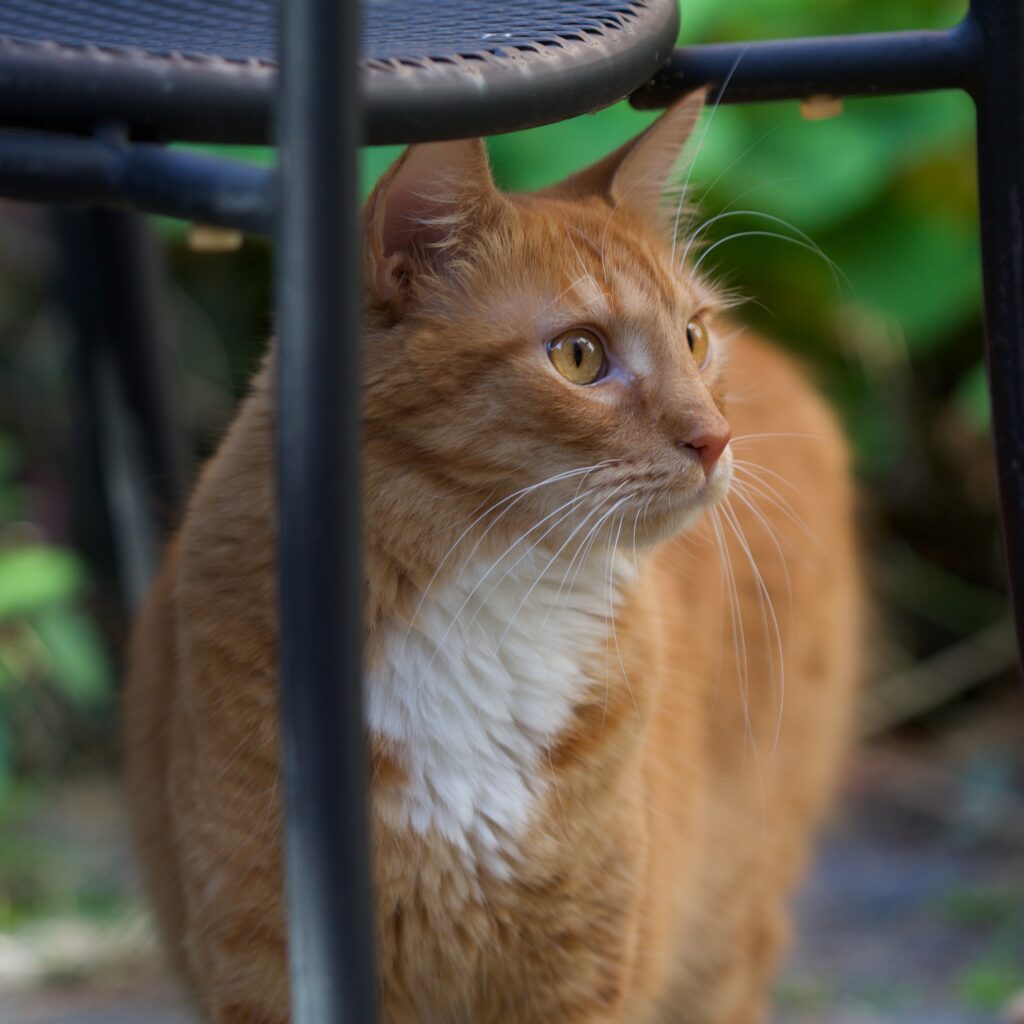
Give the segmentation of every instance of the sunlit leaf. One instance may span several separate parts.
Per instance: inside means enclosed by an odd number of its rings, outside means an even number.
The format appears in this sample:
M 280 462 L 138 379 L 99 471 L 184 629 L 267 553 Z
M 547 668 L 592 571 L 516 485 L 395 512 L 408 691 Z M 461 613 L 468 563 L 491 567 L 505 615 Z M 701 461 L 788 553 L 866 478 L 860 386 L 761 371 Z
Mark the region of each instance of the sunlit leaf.
M 62 605 L 49 608 L 33 617 L 34 628 L 50 659 L 51 682 L 65 697 L 79 705 L 93 705 L 109 697 L 111 690 L 111 669 L 106 653 L 95 626 L 86 616 L 71 606 Z
M 990 960 L 983 959 L 961 972 L 955 983 L 956 991 L 964 1005 L 987 1014 L 994 1014 L 1001 1010 L 1014 995 L 1024 987 L 1024 973 L 1017 964 L 996 959 Z
M 893 317 L 899 324 L 910 349 L 928 349 L 979 314 L 979 255 L 976 228 L 935 211 L 931 214 L 886 202 L 844 229 L 842 235 L 828 240 L 825 247 L 849 277 L 855 300 Z
M 76 592 L 83 582 L 84 574 L 80 560 L 70 552 L 53 547 L 36 545 L 15 548 L 0 552 L 0 619 L 16 615 L 26 615 L 53 602 L 68 598 Z
M 3 705 L 0 703 L 0 801 L 4 800 L 9 792 L 13 774 L 13 757 L 9 734 L 3 712 Z
M 9 435 L 0 433 L 0 483 L 5 483 L 17 470 L 21 461 L 21 455 L 20 448 L 14 439 Z
M 989 430 L 991 415 L 991 407 L 985 366 L 983 360 L 979 360 L 962 378 L 954 394 L 954 402 L 958 410 L 965 419 L 980 432 Z

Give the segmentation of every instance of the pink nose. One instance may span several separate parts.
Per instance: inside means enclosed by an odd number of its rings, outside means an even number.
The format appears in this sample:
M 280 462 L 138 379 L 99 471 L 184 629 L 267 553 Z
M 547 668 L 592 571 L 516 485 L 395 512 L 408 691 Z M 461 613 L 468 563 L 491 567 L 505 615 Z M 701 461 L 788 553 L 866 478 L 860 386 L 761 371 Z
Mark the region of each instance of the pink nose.
M 725 449 L 731 437 L 730 431 L 726 427 L 723 431 L 703 433 L 685 441 L 679 441 L 678 446 L 684 450 L 692 450 L 699 456 L 706 476 L 711 473 Z

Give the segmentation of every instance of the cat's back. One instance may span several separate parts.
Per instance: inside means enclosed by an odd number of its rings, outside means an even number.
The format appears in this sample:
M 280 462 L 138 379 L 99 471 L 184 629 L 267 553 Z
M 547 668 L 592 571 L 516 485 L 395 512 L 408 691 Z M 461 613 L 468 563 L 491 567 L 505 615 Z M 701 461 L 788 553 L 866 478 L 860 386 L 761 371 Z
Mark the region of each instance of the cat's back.
M 165 560 L 137 618 L 130 643 L 122 711 L 122 739 L 125 768 L 125 786 L 134 838 L 145 883 L 172 959 L 177 961 L 183 923 L 179 873 L 172 827 L 167 808 L 171 740 L 170 725 L 177 672 L 177 644 L 174 607 L 174 585 L 178 555 L 176 544 L 169 546 Z
M 814 825 L 827 805 L 846 749 L 861 658 L 861 599 L 848 449 L 833 416 L 800 366 L 775 346 L 749 333 L 738 337 L 730 354 L 728 412 L 733 432 L 734 477 L 729 499 L 713 510 L 697 529 L 669 540 L 652 554 L 645 604 L 655 634 L 657 695 L 651 718 L 647 770 L 653 802 L 651 886 L 658 896 L 650 905 L 650 927 L 674 931 L 678 940 L 660 943 L 674 957 L 664 969 L 678 978 L 673 995 L 694 1010 L 693 1021 L 753 1018 L 786 939 L 785 902 L 805 860 Z
M 825 789 L 837 757 L 824 749 L 823 736 L 838 749 L 849 721 L 851 693 L 859 672 L 862 619 L 855 522 L 855 498 L 848 446 L 831 411 L 797 362 L 774 345 L 747 332 L 738 337 L 730 354 L 729 418 L 732 426 L 733 478 L 728 499 L 708 513 L 699 527 L 668 540 L 651 557 L 651 584 L 657 595 L 663 702 L 671 706 L 692 689 L 707 716 L 701 738 L 713 776 L 730 780 L 756 803 L 785 796 L 772 790 L 773 783 L 798 763 L 807 789 Z M 655 717 L 670 745 L 672 713 Z M 694 685 L 679 686 L 680 674 Z
M 686 629 L 670 628 L 664 632 L 679 648 L 677 664 L 689 664 L 694 674 L 708 677 L 706 659 L 715 660 L 712 682 L 731 675 L 760 691 L 762 676 L 779 689 L 777 700 L 783 704 L 782 685 L 787 678 L 826 670 L 826 664 L 805 665 L 799 656 L 806 648 L 850 649 L 860 629 L 860 585 L 855 534 L 855 498 L 848 445 L 832 413 L 799 363 L 774 344 L 746 332 L 737 337 L 729 354 L 728 414 L 732 431 L 732 480 L 727 500 L 710 510 L 694 530 L 684 532 L 663 543 L 652 555 L 652 576 L 662 600 L 666 601 L 665 618 Z
M 214 457 L 203 467 L 182 522 L 135 623 L 130 641 L 122 710 L 122 736 L 127 801 L 142 874 L 169 958 L 188 987 L 200 993 L 211 968 L 205 938 L 196 934 L 197 907 L 232 925 L 229 906 L 239 899 L 216 894 L 223 878 L 238 879 L 260 909 L 242 907 L 258 920 L 279 919 L 281 897 L 275 837 L 280 827 L 277 794 L 277 715 L 274 547 L 269 510 L 272 503 L 271 424 L 265 371 L 257 376 L 250 394 Z M 245 918 L 245 935 L 228 938 L 245 950 L 255 978 L 263 969 L 263 957 L 277 957 L 283 940 L 268 939 Z M 248 978 L 238 986 L 257 989 L 262 986 Z

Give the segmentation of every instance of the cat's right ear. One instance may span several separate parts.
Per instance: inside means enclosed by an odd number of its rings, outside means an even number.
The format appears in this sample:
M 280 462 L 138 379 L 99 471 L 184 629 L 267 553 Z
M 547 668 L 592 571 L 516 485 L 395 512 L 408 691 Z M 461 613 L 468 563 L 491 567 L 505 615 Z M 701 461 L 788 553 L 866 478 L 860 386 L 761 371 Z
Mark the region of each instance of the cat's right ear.
M 378 298 L 401 311 L 413 293 L 416 275 L 443 275 L 447 264 L 455 257 L 468 233 L 503 201 L 490 173 L 486 149 L 481 139 L 413 145 L 406 150 L 381 178 L 365 205 L 366 244 L 370 270 L 368 284 Z
M 555 197 L 573 199 L 588 196 L 602 196 L 614 208 L 625 207 L 642 217 L 652 220 L 667 230 L 676 230 L 678 204 L 674 197 L 666 196 L 666 188 L 675 176 L 686 144 L 692 134 L 705 105 L 706 89 L 699 89 L 679 99 L 640 134 L 598 162 L 545 189 L 542 193 Z

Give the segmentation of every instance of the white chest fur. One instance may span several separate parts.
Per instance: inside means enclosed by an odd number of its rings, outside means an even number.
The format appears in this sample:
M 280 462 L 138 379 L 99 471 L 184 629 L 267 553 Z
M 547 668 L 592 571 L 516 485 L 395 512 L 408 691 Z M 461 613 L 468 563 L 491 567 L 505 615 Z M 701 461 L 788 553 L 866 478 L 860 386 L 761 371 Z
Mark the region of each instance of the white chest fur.
M 543 792 L 542 771 L 548 745 L 567 723 L 590 678 L 621 669 L 613 646 L 610 660 L 605 656 L 613 603 L 617 603 L 621 581 L 633 568 L 622 557 L 593 552 L 576 574 L 576 566 L 566 575 L 564 562 L 545 569 L 547 556 L 528 557 L 510 569 L 507 563 L 489 572 L 491 562 L 471 563 L 454 579 L 428 589 L 412 629 L 397 625 L 385 642 L 382 659 L 367 679 L 367 712 L 369 728 L 396 744 L 407 779 L 399 801 L 404 824 L 422 835 L 434 831 L 461 849 L 468 861 L 505 875 L 514 861 L 516 840 L 522 835 Z M 588 658 L 593 666 L 589 678 L 584 668 Z

